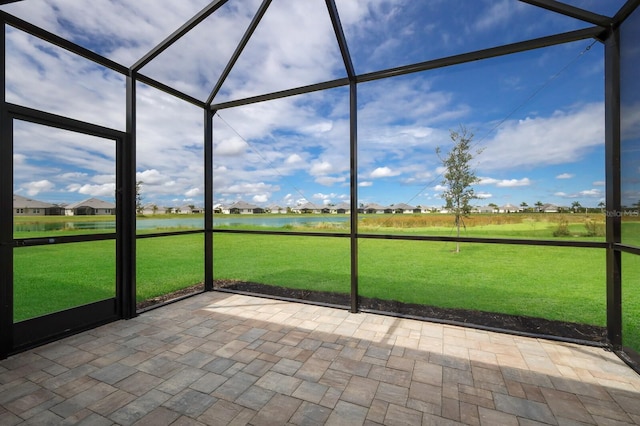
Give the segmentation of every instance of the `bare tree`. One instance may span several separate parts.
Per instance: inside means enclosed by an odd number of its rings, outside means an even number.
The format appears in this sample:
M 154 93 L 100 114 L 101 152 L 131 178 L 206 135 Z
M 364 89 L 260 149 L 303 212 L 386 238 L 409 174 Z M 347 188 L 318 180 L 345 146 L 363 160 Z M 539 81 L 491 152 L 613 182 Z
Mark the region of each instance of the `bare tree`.
M 440 146 L 436 148 L 436 153 L 445 169 L 443 176 L 442 185 L 446 188 L 442 194 L 442 198 L 445 199 L 447 209 L 455 214 L 455 224 L 457 231 L 457 237 L 460 238 L 460 228 L 464 226 L 464 217 L 467 217 L 471 211 L 470 201 L 477 198 L 472 185 L 479 181 L 471 167 L 471 163 L 475 156 L 480 154 L 483 150 L 472 151 L 471 143 L 473 139 L 474 135 L 467 130 L 464 126 L 460 126 L 459 131 L 450 130 L 450 135 L 453 145 L 447 154 L 443 156 Z M 460 251 L 459 244 L 459 240 L 456 243 L 456 254 Z

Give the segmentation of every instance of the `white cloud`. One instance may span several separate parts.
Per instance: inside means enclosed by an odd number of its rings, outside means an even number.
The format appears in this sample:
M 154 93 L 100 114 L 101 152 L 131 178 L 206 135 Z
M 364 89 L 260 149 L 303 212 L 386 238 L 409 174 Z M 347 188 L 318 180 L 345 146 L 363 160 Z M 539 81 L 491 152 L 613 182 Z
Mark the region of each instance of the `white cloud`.
M 372 178 L 379 178 L 396 176 L 400 174 L 400 172 L 392 170 L 391 168 L 384 166 L 386 167 L 379 167 L 372 171 L 369 176 Z
M 566 111 L 558 111 L 547 117 L 530 117 L 522 120 L 505 122 L 493 139 L 488 141 L 484 151 L 479 158 L 481 170 L 506 169 L 520 169 L 524 167 L 542 167 L 553 164 L 574 163 L 580 161 L 584 155 L 594 148 L 604 144 L 604 108 L 602 103 L 591 103 Z
M 148 169 L 141 172 L 136 172 L 136 181 L 141 182 L 143 186 L 163 184 L 162 183 L 167 183 L 168 177 L 162 175 L 158 170 L 154 169 Z
M 334 202 L 334 200 L 341 200 L 348 199 L 348 196 L 344 194 L 341 195 L 336 193 L 331 193 L 327 194 L 323 193 L 316 193 L 314 194 L 313 194 L 312 198 L 316 200 L 321 200 L 324 205 L 326 205 L 330 204 Z
M 476 197 L 480 199 L 485 199 L 492 198 L 493 196 L 493 194 L 484 192 L 478 192 L 477 194 L 476 192 Z
M 342 177 L 318 176 L 315 180 L 316 183 L 326 186 L 331 186 L 338 183 L 342 183 L 346 182 L 347 179 L 344 177 Z
M 480 14 L 478 16 L 476 20 L 473 24 L 474 29 L 481 31 L 495 30 L 496 26 L 503 26 L 508 24 L 515 14 L 523 10 L 524 9 L 523 4 L 517 2 L 513 2 L 509 0 L 501 0 L 501 1 L 493 3 L 487 10 Z
M 496 186 L 499 187 L 514 187 L 529 186 L 531 183 L 529 179 L 530 178 L 523 178 L 521 179 L 515 179 L 503 180 L 497 183 Z
M 330 163 L 326 161 L 319 161 L 313 163 L 309 172 L 312 176 L 326 175 L 327 174 L 334 172 L 334 166 Z
M 515 179 L 501 179 L 503 180 L 487 177 L 480 177 L 479 185 L 494 185 L 498 187 L 511 187 L 528 186 L 532 184 L 529 178 Z
M 199 196 L 201 194 L 201 190 L 198 188 L 192 188 L 185 192 L 185 197 L 192 198 Z
M 304 127 L 300 130 L 304 133 L 325 133 L 331 131 L 333 128 L 333 122 L 329 121 L 325 121 L 318 123 L 309 125 L 309 126 Z
M 47 180 L 39 180 L 41 181 L 29 182 L 21 185 L 21 188 L 25 189 L 29 196 L 34 196 L 42 192 L 46 192 L 52 190 L 55 186 L 55 184 Z
M 593 184 L 591 185 L 596 186 L 604 186 L 606 185 L 605 181 L 595 181 L 591 183 Z
M 322 200 L 331 200 L 331 199 L 336 197 L 336 194 L 334 193 L 328 194 L 320 193 L 316 193 L 314 194 L 313 194 L 312 198 Z
M 93 197 L 106 197 L 113 198 L 115 194 L 115 183 L 108 183 L 104 184 L 98 185 L 83 184 L 85 185 L 72 184 L 67 187 L 67 190 L 71 192 L 76 192 L 80 194 L 89 195 Z
M 70 172 L 68 173 L 64 173 L 58 176 L 62 179 L 65 180 L 84 180 L 88 178 L 88 174 L 83 172 Z
M 369 181 L 362 181 L 358 183 L 359 188 L 360 187 L 369 187 L 373 185 L 373 182 Z
M 115 186 L 116 176 L 114 175 L 95 175 L 90 179 L 92 183 L 103 184 L 114 184 Z
M 603 196 L 604 195 L 602 190 L 596 189 L 591 189 L 587 190 L 584 190 L 579 192 L 580 195 L 583 196 L 591 198 L 594 197 L 598 198 Z
M 478 178 L 480 179 L 478 183 L 480 185 L 491 185 L 496 184 L 501 181 L 500 180 L 492 178 L 486 177 L 482 177 Z
M 223 140 L 216 144 L 214 148 L 214 155 L 227 156 L 237 156 L 241 155 L 245 153 L 248 147 L 247 143 L 243 140 L 239 138 L 233 138 L 231 139 Z
M 264 203 L 268 201 L 269 199 L 269 198 L 268 194 L 260 194 L 253 197 L 252 196 L 252 201 L 255 203 Z
M 585 190 L 574 193 L 569 194 L 564 192 L 557 192 L 553 195 L 563 198 L 573 199 L 580 198 L 601 198 L 604 194 L 602 190 L 596 189 L 588 189 L 590 190 Z
M 569 173 L 563 173 L 561 174 L 556 176 L 556 179 L 570 179 L 574 177 L 574 175 Z
M 241 183 L 232 185 L 226 188 L 220 189 L 220 192 L 234 194 L 246 195 L 249 194 L 259 194 L 270 193 L 279 189 L 278 187 L 267 184 L 263 182 L 257 183 Z
M 290 164 L 294 165 L 303 162 L 303 160 L 301 156 L 297 154 L 290 154 L 285 161 L 285 164 Z

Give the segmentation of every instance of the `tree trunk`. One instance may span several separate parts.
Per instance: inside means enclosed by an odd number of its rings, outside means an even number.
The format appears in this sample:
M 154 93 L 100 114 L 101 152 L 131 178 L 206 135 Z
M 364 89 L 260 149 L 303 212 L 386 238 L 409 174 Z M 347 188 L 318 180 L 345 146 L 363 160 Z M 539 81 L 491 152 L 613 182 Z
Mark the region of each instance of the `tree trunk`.
M 457 238 L 460 238 L 460 216 L 458 215 L 456 216 L 457 234 Z M 455 253 L 459 253 L 460 252 L 459 241 L 456 241 L 456 249 Z

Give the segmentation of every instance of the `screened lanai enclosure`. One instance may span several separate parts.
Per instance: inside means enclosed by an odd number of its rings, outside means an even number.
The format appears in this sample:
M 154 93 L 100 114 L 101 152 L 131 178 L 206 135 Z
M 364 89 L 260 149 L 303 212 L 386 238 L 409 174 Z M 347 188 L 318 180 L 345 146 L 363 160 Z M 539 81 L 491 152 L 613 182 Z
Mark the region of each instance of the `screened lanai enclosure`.
M 170 298 L 202 291 L 246 292 L 339 307 L 352 312 L 371 311 L 609 347 L 637 370 L 640 347 L 640 0 L 455 0 L 445 1 L 371 0 L 217 0 L 145 1 L 100 0 L 1 0 L 3 90 L 0 156 L 1 357 L 107 322 L 129 318 Z M 471 138 L 472 198 L 459 235 L 444 192 L 450 188 L 443 159 L 458 132 Z

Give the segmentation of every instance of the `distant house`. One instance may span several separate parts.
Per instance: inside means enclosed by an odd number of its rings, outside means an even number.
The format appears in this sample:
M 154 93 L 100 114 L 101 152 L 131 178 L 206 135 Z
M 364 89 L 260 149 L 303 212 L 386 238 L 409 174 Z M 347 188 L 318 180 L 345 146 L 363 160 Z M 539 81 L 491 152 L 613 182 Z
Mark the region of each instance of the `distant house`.
M 322 207 L 310 202 L 308 202 L 301 205 L 291 208 L 292 212 L 300 214 L 321 214 L 323 211 L 323 207 Z
M 232 204 L 228 206 L 222 206 L 222 212 L 228 214 L 250 214 L 265 213 L 264 209 L 256 205 L 251 204 L 243 201 L 237 201 Z
M 495 211 L 495 207 L 487 205 L 483 206 L 479 206 L 474 209 L 474 212 L 479 213 L 485 213 L 483 214 L 490 213 L 494 213 Z
M 343 202 L 331 207 L 330 210 L 331 215 L 332 214 L 350 214 L 351 212 L 351 208 L 349 203 Z
M 204 212 L 204 208 L 199 207 L 192 205 L 184 205 L 177 208 L 176 211 L 181 214 L 199 214 Z
M 557 213 L 561 210 L 560 209 L 557 205 L 546 203 L 548 204 L 545 204 L 540 207 L 540 211 L 546 213 Z
M 273 205 L 268 206 L 266 209 L 267 212 L 277 214 L 285 214 L 287 213 L 287 209 L 282 207 L 278 205 L 273 204 Z
M 62 215 L 64 210 L 63 208 L 54 204 L 43 202 L 13 194 L 13 212 L 14 216 L 34 216 L 57 215 Z
M 391 212 L 392 210 L 391 208 L 379 205 L 375 203 L 371 203 L 366 205 L 360 210 L 358 210 L 362 213 L 367 214 L 383 214 L 387 212 Z
M 142 214 L 147 215 L 166 214 L 166 208 L 164 207 L 157 206 L 157 205 L 153 203 L 148 203 L 150 204 L 145 204 L 143 207 Z
M 508 203 L 500 207 L 499 210 L 500 213 L 512 213 L 520 211 L 520 208 L 511 204 Z
M 400 203 L 393 206 L 392 205 L 394 214 L 395 213 L 402 214 L 407 214 L 420 213 L 421 209 L 404 203 Z
M 65 215 L 69 216 L 84 215 L 116 215 L 116 205 L 112 203 L 95 198 L 90 198 L 85 200 L 65 206 Z

